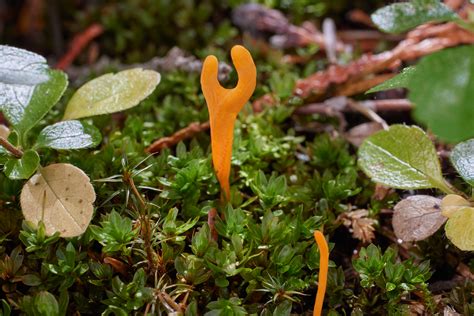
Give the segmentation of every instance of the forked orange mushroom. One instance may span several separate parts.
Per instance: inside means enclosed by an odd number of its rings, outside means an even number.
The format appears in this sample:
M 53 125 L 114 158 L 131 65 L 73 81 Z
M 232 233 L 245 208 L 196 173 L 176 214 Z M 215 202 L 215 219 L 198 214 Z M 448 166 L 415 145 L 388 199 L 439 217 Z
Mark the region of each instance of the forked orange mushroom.
M 318 280 L 318 288 L 313 312 L 313 316 L 321 316 L 324 299 L 326 290 L 328 269 L 329 257 L 329 251 L 327 242 L 322 232 L 316 230 L 314 233 L 314 237 L 318 246 L 320 253 L 320 262 Z
M 230 197 L 230 186 L 229 182 L 233 137 L 234 124 L 238 114 L 254 92 L 256 84 L 256 67 L 250 53 L 243 46 L 237 45 L 231 49 L 231 56 L 238 75 L 238 82 L 235 88 L 231 89 L 227 89 L 221 86 L 218 80 L 218 61 L 216 57 L 212 55 L 208 56 L 204 61 L 201 75 L 201 84 L 203 93 L 207 103 L 210 119 L 211 141 L 212 156 L 214 168 L 223 193 L 223 198 L 227 201 Z

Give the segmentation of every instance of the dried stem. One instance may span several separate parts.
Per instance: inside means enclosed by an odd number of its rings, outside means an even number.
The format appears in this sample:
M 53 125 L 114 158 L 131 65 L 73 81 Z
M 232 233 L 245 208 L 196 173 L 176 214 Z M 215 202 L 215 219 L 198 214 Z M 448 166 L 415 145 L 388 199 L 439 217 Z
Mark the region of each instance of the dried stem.
M 164 137 L 157 140 L 152 143 L 146 150 L 146 152 L 151 153 L 155 153 L 165 148 L 168 148 L 175 145 L 181 141 L 190 138 L 200 132 L 209 129 L 210 126 L 209 121 L 203 123 L 195 122 L 192 123 L 188 126 L 178 131 L 172 135 L 168 137 Z

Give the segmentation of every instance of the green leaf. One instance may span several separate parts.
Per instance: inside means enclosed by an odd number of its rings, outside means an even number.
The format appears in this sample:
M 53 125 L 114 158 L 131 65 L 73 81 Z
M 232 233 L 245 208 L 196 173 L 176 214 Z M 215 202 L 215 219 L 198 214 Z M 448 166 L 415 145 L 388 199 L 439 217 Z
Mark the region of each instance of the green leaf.
M 463 179 L 472 186 L 474 186 L 474 139 L 470 139 L 455 146 L 451 153 L 450 158 L 452 163 L 456 169 Z
M 97 146 L 101 140 L 101 135 L 99 130 L 94 126 L 75 120 L 70 121 L 64 121 L 45 127 L 40 133 L 37 140 L 36 145 L 38 148 L 45 147 L 61 150 L 70 149 L 77 149 L 93 147 Z
M 0 109 L 4 114 L 7 119 L 22 135 L 34 126 L 57 102 L 62 95 L 67 85 L 67 77 L 63 72 L 49 69 L 43 57 L 25 50 L 7 46 L 0 46 L 0 92 Z
M 474 115 L 474 107 L 472 103 L 474 96 L 474 46 L 463 46 L 444 50 L 423 58 L 416 67 L 417 69 L 410 80 L 410 88 L 409 99 L 415 104 L 414 115 L 417 120 L 424 124 L 443 140 L 450 142 L 459 142 L 474 137 L 474 131 L 472 127 Z
M 467 251 L 474 251 L 474 208 L 470 207 L 466 207 L 457 211 L 450 217 L 445 226 L 446 235 L 451 241 L 455 246 L 462 250 Z
M 378 85 L 372 88 L 366 92 L 366 94 L 371 93 L 387 90 L 401 88 L 408 88 L 409 81 L 416 69 L 414 66 L 410 66 L 403 69 L 401 73 Z
M 381 30 L 388 33 L 401 33 L 420 25 L 432 21 L 436 21 L 440 22 L 447 21 L 452 21 L 460 18 L 444 4 L 437 0 L 413 0 L 409 2 L 396 3 L 383 7 L 379 9 L 370 16 L 374 24 Z
M 11 179 L 26 179 L 30 178 L 37 169 L 39 165 L 40 160 L 39 156 L 37 152 L 33 150 L 27 150 L 20 159 L 15 158 L 11 158 L 6 162 L 4 171 L 7 176 Z
M 150 70 L 144 70 L 140 68 L 125 70 L 115 74 L 106 74 L 90 81 L 77 90 L 67 105 L 64 117 L 65 120 L 74 119 L 116 112 L 131 108 L 135 106 L 141 101 L 151 94 L 160 81 L 160 73 Z
M 435 148 L 432 143 L 423 130 L 415 126 L 396 125 L 392 125 L 389 130 L 377 132 L 365 140 L 359 149 L 359 164 L 363 171 L 374 181 L 394 188 L 407 189 L 438 188 L 444 191 L 450 191 L 442 176 L 440 165 Z
M 34 307 L 36 311 L 36 315 L 47 316 L 58 316 L 59 314 L 59 306 L 57 301 L 55 297 L 50 293 L 46 291 L 40 291 L 34 298 Z

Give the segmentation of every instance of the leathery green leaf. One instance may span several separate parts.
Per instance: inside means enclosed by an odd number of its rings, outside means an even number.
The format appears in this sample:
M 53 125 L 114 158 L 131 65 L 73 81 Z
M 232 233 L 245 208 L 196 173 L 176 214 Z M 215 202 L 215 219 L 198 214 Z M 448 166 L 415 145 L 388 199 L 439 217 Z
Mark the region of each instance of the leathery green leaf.
M 449 193 L 451 191 L 442 176 L 440 164 L 434 146 L 423 130 L 415 126 L 393 125 L 387 130 L 378 132 L 367 138 L 359 149 L 359 164 L 363 171 L 374 181 L 394 188 L 407 189 L 438 188 Z
M 87 148 L 94 147 L 100 143 L 101 139 L 101 135 L 98 129 L 93 126 L 77 120 L 73 120 L 69 121 L 64 121 L 45 127 L 39 134 L 36 145 L 38 147 L 47 147 L 62 150 Z

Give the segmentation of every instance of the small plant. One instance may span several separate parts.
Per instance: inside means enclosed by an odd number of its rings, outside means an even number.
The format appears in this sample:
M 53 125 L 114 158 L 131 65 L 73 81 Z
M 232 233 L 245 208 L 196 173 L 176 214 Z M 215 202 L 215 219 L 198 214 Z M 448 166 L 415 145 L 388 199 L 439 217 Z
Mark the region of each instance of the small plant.
M 44 168 L 40 166 L 40 156 L 37 152 L 45 149 L 66 150 L 74 150 L 95 147 L 101 142 L 101 135 L 98 129 L 90 124 L 75 119 L 96 115 L 116 112 L 133 107 L 150 94 L 159 82 L 161 76 L 153 71 L 134 69 L 123 71 L 117 74 L 106 74 L 87 83 L 76 92 L 67 105 L 63 121 L 44 127 L 33 141 L 28 133 L 36 127 L 62 96 L 68 84 L 67 77 L 62 71 L 49 69 L 43 57 L 25 50 L 7 46 L 0 46 L 0 65 L 7 79 L 2 82 L 1 91 L 0 108 L 14 130 L 4 130 L 5 137 L 0 136 L 0 161 L 4 166 L 4 173 L 11 179 L 18 180 L 29 179 L 23 188 L 21 195 L 22 210 L 26 220 L 36 226 L 43 221 L 46 235 L 50 236 L 57 232 L 63 237 L 70 237 L 82 234 L 88 226 L 92 216 L 95 193 L 88 177 L 82 170 L 70 164 L 52 164 Z M 37 174 L 31 177 L 37 170 Z
M 383 254 L 377 246 L 371 244 L 366 248 L 362 248 L 358 258 L 353 260 L 354 269 L 359 273 L 360 280 L 360 284 L 366 291 L 361 298 L 367 301 L 363 304 L 371 308 L 371 313 L 375 312 L 376 308 L 386 302 L 388 305 L 388 311 L 393 312 L 401 309 L 399 305 L 402 297 L 408 295 L 416 290 L 421 290 L 424 296 L 425 300 L 431 300 L 431 295 L 428 290 L 427 281 L 431 275 L 429 268 L 429 262 L 424 262 L 418 265 L 414 264 L 411 259 L 401 262 L 397 262 L 396 253 L 392 248 L 387 249 Z

